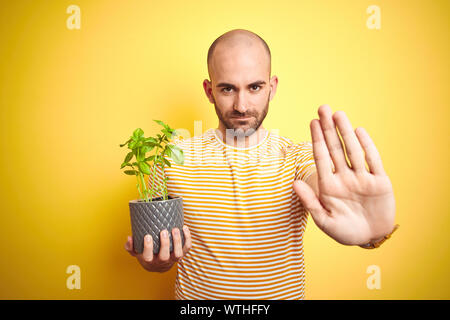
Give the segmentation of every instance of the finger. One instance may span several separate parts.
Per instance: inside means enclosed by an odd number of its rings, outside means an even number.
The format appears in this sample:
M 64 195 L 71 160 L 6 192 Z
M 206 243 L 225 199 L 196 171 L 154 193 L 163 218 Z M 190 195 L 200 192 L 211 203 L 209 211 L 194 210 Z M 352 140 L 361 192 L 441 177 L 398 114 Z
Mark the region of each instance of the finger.
M 152 235 L 147 234 L 144 238 L 144 247 L 142 255 L 143 260 L 148 263 L 152 262 L 153 260 L 153 240 L 151 236 Z
M 183 230 L 185 238 L 185 243 L 183 247 L 183 255 L 185 255 L 191 248 L 192 247 L 191 236 L 189 228 L 185 225 L 183 228 Z
M 170 256 L 170 242 L 168 232 L 167 230 L 162 230 L 160 234 L 160 241 L 161 245 L 160 246 L 160 250 L 158 256 L 160 260 L 165 262 L 169 260 Z
M 183 254 L 181 242 L 181 237 L 180 232 L 178 228 L 173 228 L 172 231 L 173 244 L 174 248 L 173 253 L 172 251 L 173 260 L 177 261 L 181 259 L 183 256 Z
M 355 130 L 358 139 L 365 152 L 365 158 L 369 168 L 369 170 L 372 174 L 379 175 L 386 175 L 385 171 L 382 164 L 381 158 L 377 149 L 371 138 L 365 129 L 360 127 Z
M 326 209 L 322 205 L 313 190 L 308 184 L 303 181 L 299 180 L 294 180 L 293 187 L 305 209 L 310 213 L 314 220 L 317 226 L 322 229 L 325 226 L 327 218 L 329 218 Z
M 127 238 L 127 242 L 125 244 L 125 248 L 128 253 L 133 256 L 136 256 L 136 253 L 134 252 L 133 245 L 133 241 L 131 236 L 128 236 Z
M 344 150 L 342 144 L 335 127 L 335 124 L 332 118 L 332 113 L 331 108 L 327 105 L 323 105 L 319 107 L 318 112 L 320 120 L 321 127 L 324 135 L 327 147 L 333 161 L 336 171 L 343 171 L 349 169 L 348 163 L 345 158 Z
M 329 177 L 333 174 L 332 167 L 332 163 L 325 141 L 319 120 L 315 119 L 311 121 L 310 126 L 313 148 L 313 154 L 316 167 L 318 173 L 319 179 L 323 179 Z
M 362 148 L 349 120 L 346 115 L 344 111 L 338 111 L 333 115 L 333 119 L 335 122 L 343 139 L 345 146 L 345 151 L 348 157 L 351 164 L 352 169 L 356 172 L 361 172 L 366 171 L 364 159 L 364 153 Z

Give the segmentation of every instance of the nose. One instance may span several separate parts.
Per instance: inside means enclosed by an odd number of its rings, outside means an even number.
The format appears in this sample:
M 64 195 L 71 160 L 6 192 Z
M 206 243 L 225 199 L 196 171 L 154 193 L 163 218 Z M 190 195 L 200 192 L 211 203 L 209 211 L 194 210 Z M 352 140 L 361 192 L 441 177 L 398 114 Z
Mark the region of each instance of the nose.
M 248 105 L 244 95 L 245 95 L 245 92 L 241 91 L 237 96 L 236 100 L 233 107 L 234 109 L 235 110 L 241 113 L 245 113 L 248 108 L 247 105 Z
M 238 111 L 240 113 L 244 114 L 247 109 L 246 107 L 245 107 L 241 104 L 237 105 L 235 105 L 234 108 L 234 110 Z

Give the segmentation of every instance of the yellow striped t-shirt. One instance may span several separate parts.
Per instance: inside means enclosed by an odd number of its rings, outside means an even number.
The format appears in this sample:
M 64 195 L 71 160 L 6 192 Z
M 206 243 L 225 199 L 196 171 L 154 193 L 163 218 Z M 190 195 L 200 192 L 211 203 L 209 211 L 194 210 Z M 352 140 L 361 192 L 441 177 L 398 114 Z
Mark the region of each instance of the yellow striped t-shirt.
M 305 180 L 315 171 L 311 142 L 293 143 L 290 139 L 269 131 L 259 144 L 246 148 L 237 148 L 224 143 L 217 135 L 213 128 L 200 135 L 185 140 L 178 136 L 171 142 L 183 150 L 185 159 L 183 165 L 176 165 L 170 157 L 171 167 L 166 166 L 164 172 L 168 178 L 167 189 L 169 195 L 183 197 L 184 223 L 189 227 L 192 238 L 192 248 L 178 263 L 175 290 L 175 299 L 303 299 L 305 279 L 303 252 L 303 235 L 307 221 L 307 214 L 292 187 L 295 178 Z M 157 170 L 158 181 L 162 176 L 162 170 Z M 158 192 L 154 197 L 161 196 Z

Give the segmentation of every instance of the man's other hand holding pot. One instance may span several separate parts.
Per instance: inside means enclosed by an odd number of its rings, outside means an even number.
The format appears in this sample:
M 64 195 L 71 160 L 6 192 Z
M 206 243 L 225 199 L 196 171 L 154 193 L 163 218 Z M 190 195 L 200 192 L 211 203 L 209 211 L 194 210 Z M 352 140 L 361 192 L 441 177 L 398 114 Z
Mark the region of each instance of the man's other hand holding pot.
M 185 239 L 184 247 L 182 247 L 181 240 L 180 231 L 177 227 L 172 229 L 172 236 L 174 248 L 172 252 L 169 252 L 170 245 L 170 241 L 167 230 L 162 230 L 160 234 L 160 250 L 158 254 L 154 256 L 153 249 L 153 238 L 148 233 L 144 238 L 144 251 L 140 254 L 136 253 L 133 248 L 133 240 L 131 236 L 128 236 L 128 240 L 125 245 L 125 248 L 129 254 L 137 258 L 139 262 L 147 271 L 154 272 L 158 272 L 162 273 L 170 270 L 174 264 L 184 257 L 191 248 L 191 237 L 189 229 L 186 225 L 183 228 Z

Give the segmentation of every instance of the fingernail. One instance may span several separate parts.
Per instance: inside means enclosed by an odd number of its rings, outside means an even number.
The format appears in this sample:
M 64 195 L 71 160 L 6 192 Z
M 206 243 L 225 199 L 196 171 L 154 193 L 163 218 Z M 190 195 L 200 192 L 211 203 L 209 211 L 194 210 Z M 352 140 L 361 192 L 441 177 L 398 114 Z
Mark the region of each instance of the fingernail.
M 146 237 L 145 237 L 147 242 L 150 242 L 151 240 L 151 236 L 150 235 L 146 235 Z
M 168 231 L 167 230 L 163 230 L 162 234 L 164 238 L 165 236 L 165 238 L 168 237 Z
M 177 229 L 174 229 L 174 234 L 175 236 L 179 236 L 179 229 L 175 228 Z

